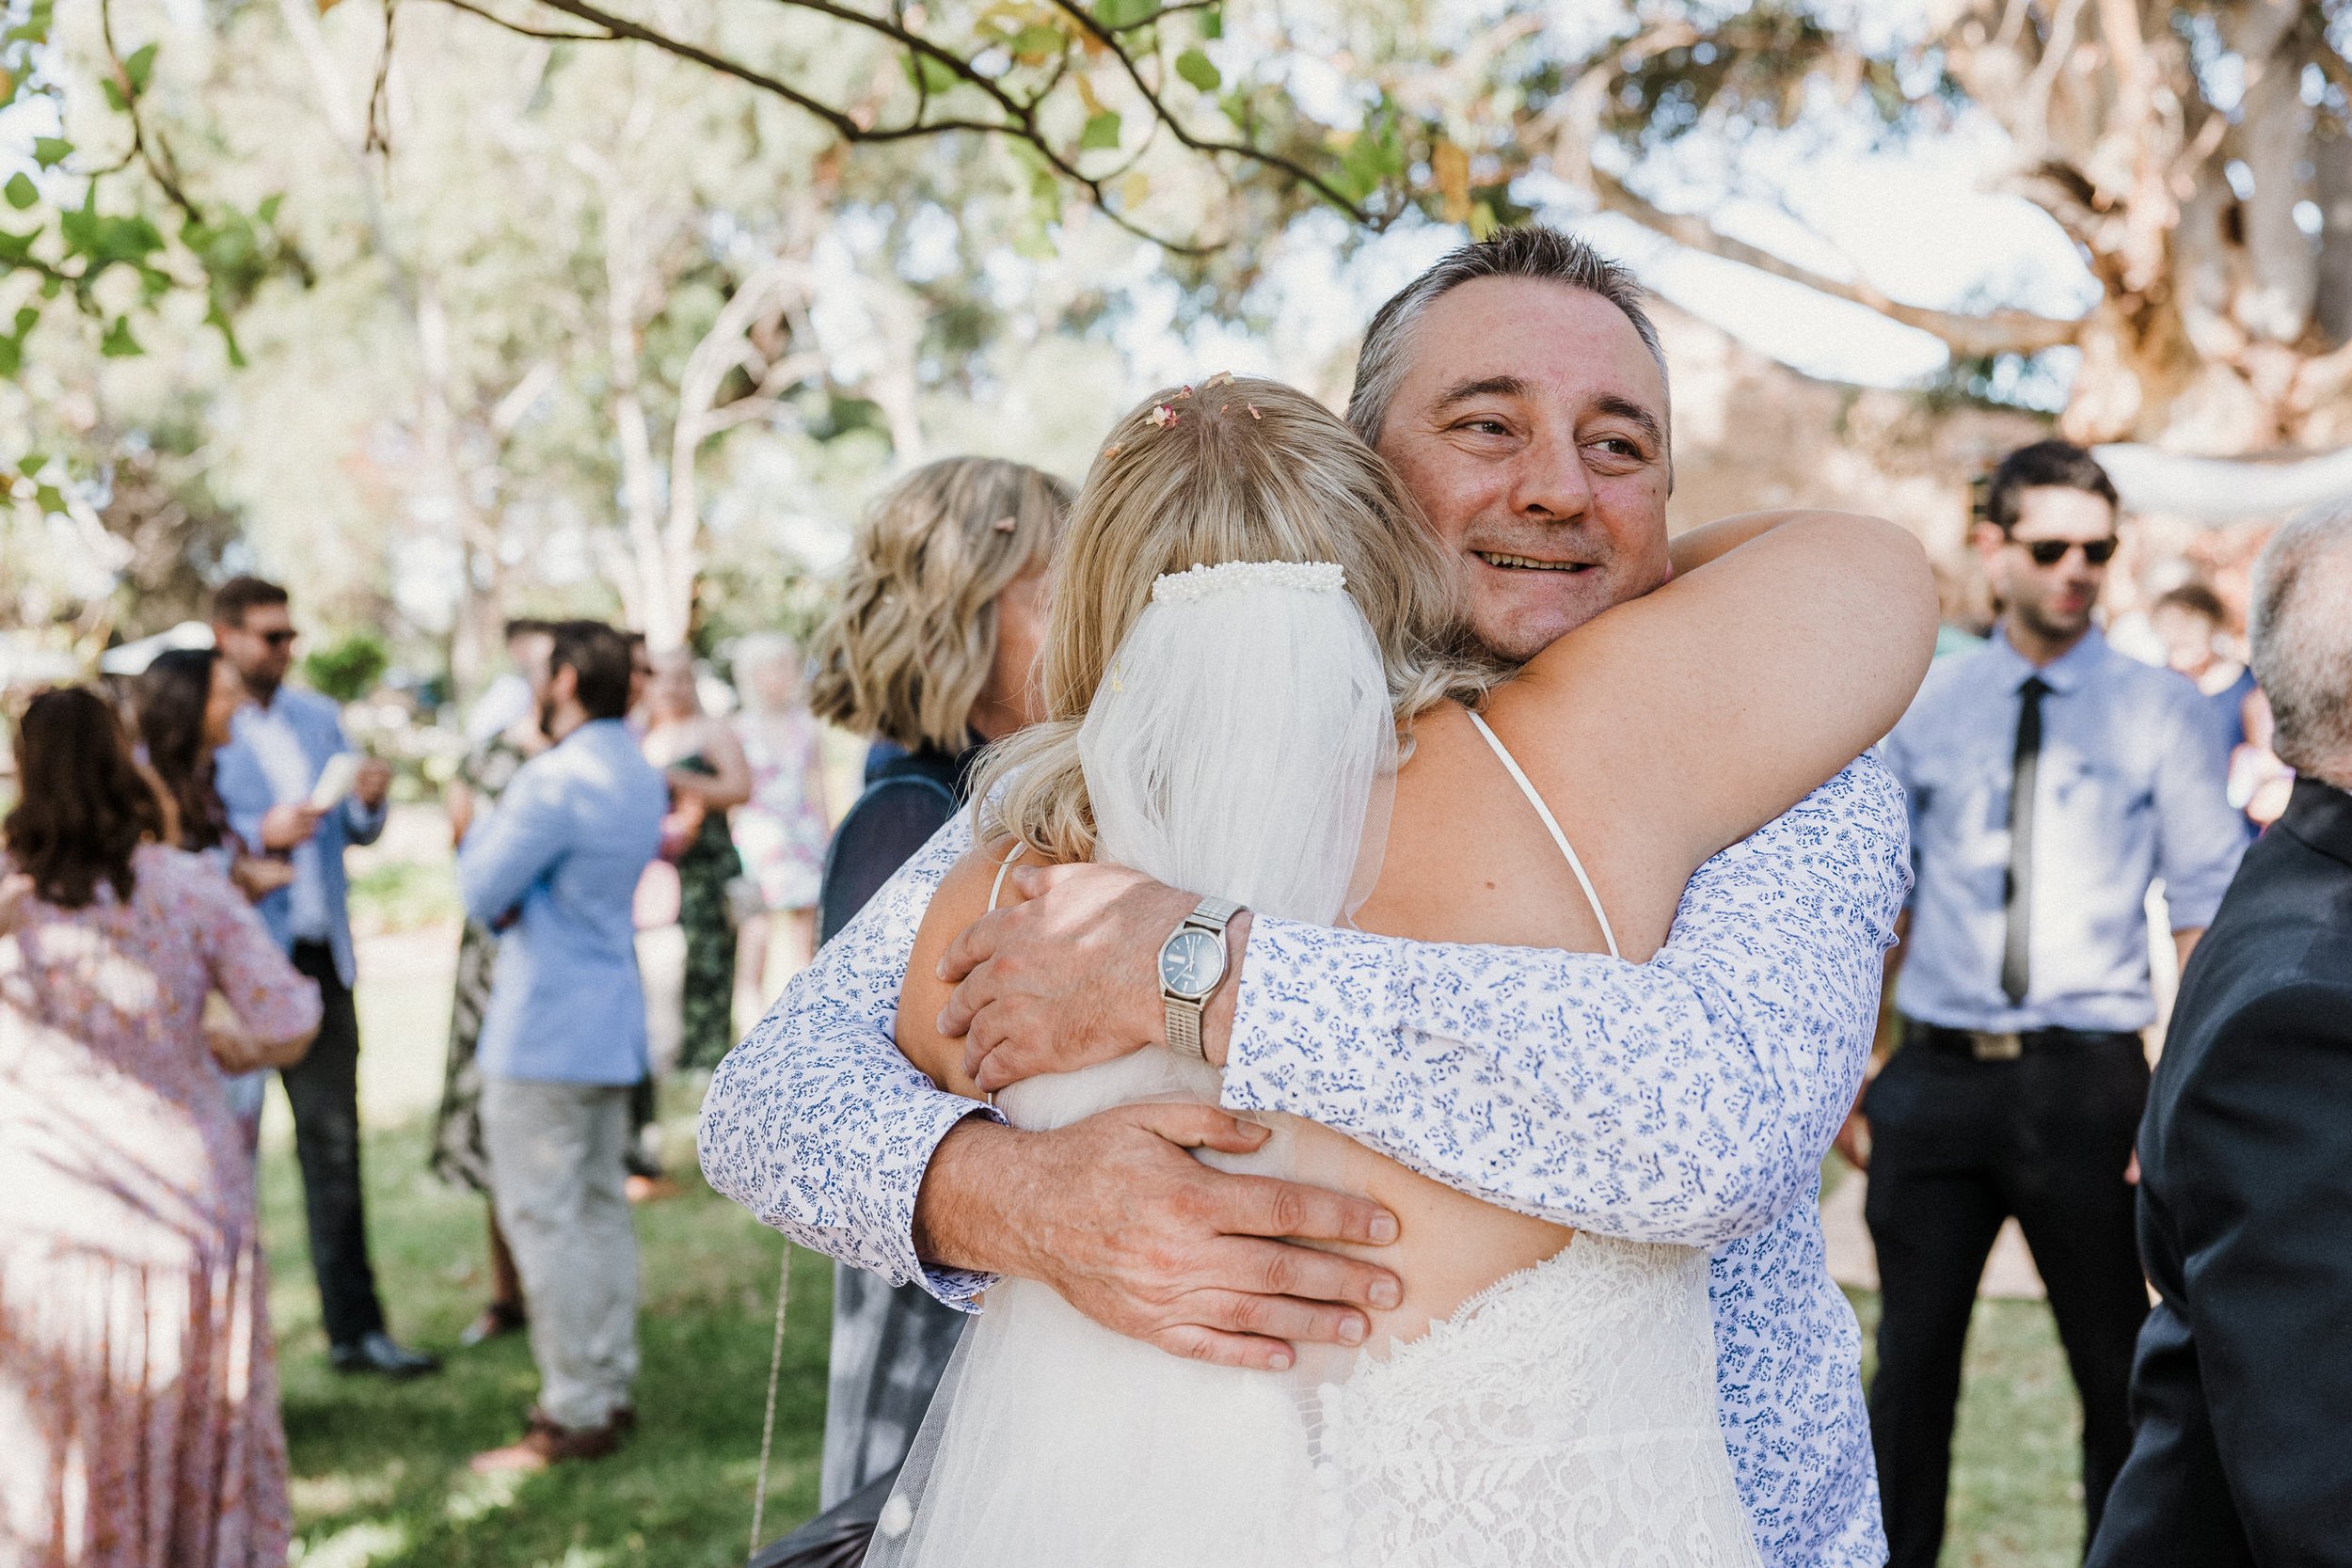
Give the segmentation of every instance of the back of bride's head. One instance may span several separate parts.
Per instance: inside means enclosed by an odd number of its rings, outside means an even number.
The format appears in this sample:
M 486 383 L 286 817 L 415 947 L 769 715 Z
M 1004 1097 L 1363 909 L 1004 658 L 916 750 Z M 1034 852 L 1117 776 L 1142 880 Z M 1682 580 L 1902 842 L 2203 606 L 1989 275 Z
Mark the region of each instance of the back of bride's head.
M 1327 407 L 1293 388 L 1270 380 L 1217 375 L 1201 384 L 1155 393 L 1118 422 L 1096 455 L 1057 547 L 1048 634 L 1037 672 L 1045 721 L 999 748 L 978 780 L 977 797 L 1010 780 L 997 806 L 983 814 L 992 832 L 1012 832 L 1057 860 L 1083 859 L 1092 851 L 1093 823 L 1076 754 L 1075 735 L 1117 651 L 1147 607 L 1160 576 L 1240 561 L 1337 563 L 1377 648 L 1399 721 L 1449 696 L 1475 700 L 1498 673 L 1470 637 L 1445 555 L 1388 465 Z

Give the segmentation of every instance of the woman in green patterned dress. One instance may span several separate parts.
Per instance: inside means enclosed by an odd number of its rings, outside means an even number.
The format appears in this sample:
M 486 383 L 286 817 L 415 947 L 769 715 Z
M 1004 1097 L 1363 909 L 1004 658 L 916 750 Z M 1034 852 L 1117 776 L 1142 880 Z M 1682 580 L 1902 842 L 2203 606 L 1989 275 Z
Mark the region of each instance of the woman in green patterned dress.
M 727 812 L 750 799 L 752 775 L 740 744 L 728 725 L 708 714 L 702 701 L 691 654 L 682 649 L 655 654 L 645 704 L 649 725 L 643 742 L 647 760 L 665 770 L 672 789 L 673 811 L 664 827 L 664 847 L 678 870 L 681 924 L 686 939 L 679 1069 L 712 1068 L 735 1041 L 732 1013 L 737 932 L 729 888 L 743 869 L 729 831 Z
M 468 918 L 460 938 L 443 1096 L 436 1120 L 429 1167 L 444 1180 L 490 1196 L 490 1169 L 483 1146 L 479 1112 L 482 1080 L 475 1057 L 478 1034 L 489 997 L 499 938 L 485 927 Z M 524 762 L 547 748 L 534 709 L 468 752 L 443 795 L 454 847 L 489 810 Z M 526 1316 L 519 1277 L 492 1208 L 487 1219 L 492 1296 L 482 1313 L 461 1337 L 467 1346 L 524 1327 Z M 543 635 L 534 642 L 516 644 L 517 658 L 536 692 L 542 680 L 549 641 Z

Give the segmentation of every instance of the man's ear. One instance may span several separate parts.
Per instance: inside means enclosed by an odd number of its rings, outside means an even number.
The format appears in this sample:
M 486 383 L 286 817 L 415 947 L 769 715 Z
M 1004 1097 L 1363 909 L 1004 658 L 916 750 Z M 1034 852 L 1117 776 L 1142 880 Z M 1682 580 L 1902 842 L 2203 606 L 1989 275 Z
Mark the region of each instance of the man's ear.
M 1988 577 L 1994 574 L 1999 553 L 2008 541 L 2007 533 L 1990 521 L 1979 520 L 1972 525 L 1970 532 L 1971 542 Z
M 554 669 L 548 684 L 548 695 L 550 700 L 558 704 L 577 700 L 580 673 L 575 666 L 565 665 Z

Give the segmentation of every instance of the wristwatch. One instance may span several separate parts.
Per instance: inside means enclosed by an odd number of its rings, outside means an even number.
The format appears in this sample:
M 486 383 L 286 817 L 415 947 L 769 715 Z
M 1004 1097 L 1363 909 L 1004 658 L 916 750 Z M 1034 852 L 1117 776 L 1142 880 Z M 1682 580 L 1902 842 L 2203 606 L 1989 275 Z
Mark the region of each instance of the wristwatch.
M 1225 929 L 1243 906 L 1216 897 L 1205 897 L 1160 946 L 1157 962 L 1165 1007 L 1167 1045 L 1179 1055 L 1205 1061 L 1201 1035 L 1202 1006 L 1222 981 L 1227 970 Z

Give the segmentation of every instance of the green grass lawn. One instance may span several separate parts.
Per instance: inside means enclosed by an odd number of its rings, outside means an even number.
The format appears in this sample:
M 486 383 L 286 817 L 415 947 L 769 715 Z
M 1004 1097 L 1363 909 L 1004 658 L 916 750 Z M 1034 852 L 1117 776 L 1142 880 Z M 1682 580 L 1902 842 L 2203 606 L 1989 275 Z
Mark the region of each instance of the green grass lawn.
M 465 1468 L 469 1454 L 514 1439 L 536 1386 L 527 1349 L 519 1337 L 460 1352 L 454 1342 L 487 1293 L 482 1200 L 432 1179 L 423 1163 L 447 1022 L 446 978 L 424 968 L 362 984 L 362 1096 L 373 1130 L 366 1150 L 371 1232 L 379 1281 L 398 1336 L 448 1357 L 443 1374 L 399 1386 L 327 1371 L 282 1099 L 273 1095 L 262 1180 L 302 1564 L 309 1568 L 715 1568 L 742 1561 L 748 1543 L 782 1240 L 702 1185 L 692 1161 L 692 1107 L 682 1088 L 664 1105 L 667 1144 L 684 1196 L 637 1211 L 644 1297 L 638 1434 L 618 1457 L 526 1479 L 476 1480 Z M 2078 1419 L 2048 1310 L 2037 1302 L 1989 1301 L 1979 1305 L 1959 1431 L 1947 1568 L 2069 1568 L 2079 1560 Z M 775 1537 L 815 1509 L 831 1265 L 797 1253 L 766 1532 Z M 1855 1294 L 1866 1335 L 1876 1320 L 1875 1297 Z
M 481 1199 L 447 1188 L 424 1171 L 425 1127 L 415 1122 L 373 1135 L 365 1151 L 374 1266 L 397 1334 L 448 1357 L 443 1374 L 400 1386 L 327 1370 L 303 1237 L 298 1174 L 281 1139 L 264 1153 L 263 1198 L 302 1564 L 434 1568 L 715 1568 L 742 1561 L 748 1543 L 782 1240 L 700 1183 L 689 1154 L 675 1162 L 686 1195 L 637 1211 L 644 1301 L 638 1434 L 616 1458 L 525 1478 L 472 1478 L 465 1465 L 471 1452 L 515 1439 L 537 1383 L 520 1336 L 465 1352 L 454 1342 L 487 1293 Z M 797 1252 L 768 1513 L 771 1537 L 815 1510 L 830 1291 L 830 1264 Z M 691 1150 L 691 1106 L 669 1106 L 672 1148 Z

